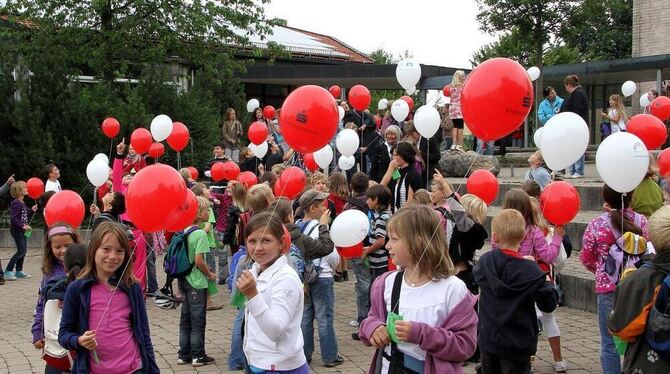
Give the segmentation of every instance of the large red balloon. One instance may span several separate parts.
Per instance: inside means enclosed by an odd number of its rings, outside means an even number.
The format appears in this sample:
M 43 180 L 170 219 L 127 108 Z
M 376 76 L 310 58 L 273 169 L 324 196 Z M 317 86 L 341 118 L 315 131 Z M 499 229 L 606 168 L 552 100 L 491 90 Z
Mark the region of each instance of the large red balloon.
M 249 171 L 246 171 L 238 174 L 237 178 L 238 182 L 243 183 L 248 190 L 251 186 L 258 184 L 258 180 L 255 174 Z
M 198 172 L 197 168 L 190 166 L 186 168 L 189 170 L 191 177 L 194 181 L 197 181 L 199 176 L 199 172 Z
M 345 258 L 346 259 L 351 259 L 360 258 L 361 255 L 363 251 L 363 242 L 359 243 L 349 247 L 336 247 L 337 250 L 340 256 Z
M 630 120 L 626 126 L 626 130 L 640 138 L 646 146 L 648 150 L 658 149 L 665 143 L 667 136 L 667 130 L 665 124 L 658 118 L 652 115 L 646 114 L 639 114 L 630 118 Z
M 53 195 L 49 200 L 46 205 L 44 214 L 46 223 L 49 227 L 55 223 L 59 222 L 63 222 L 67 223 L 75 229 L 79 227 L 83 220 L 85 212 L 84 203 L 80 195 L 73 191 L 69 190 L 63 190 Z
M 189 189 L 187 188 L 186 199 L 183 205 L 174 213 L 173 217 L 173 221 L 166 229 L 166 231 L 173 232 L 181 231 L 190 225 L 194 222 L 197 215 L 198 203 L 195 194 Z
M 187 188 L 183 178 L 174 168 L 164 164 L 154 164 L 141 169 L 130 182 L 126 193 L 125 200 L 127 213 L 133 224 L 139 229 L 146 232 L 153 232 L 164 230 L 174 222 L 176 213 L 184 210 L 186 200 Z
M 143 154 L 147 152 L 151 146 L 153 142 L 152 137 L 150 131 L 144 128 L 138 128 L 133 131 L 130 139 L 130 143 L 136 153 Z
M 555 225 L 563 225 L 568 223 L 576 217 L 580 209 L 580 197 L 575 187 L 569 183 L 562 181 L 557 181 L 548 184 L 542 192 L 540 198 L 540 202 L 543 215 L 549 222 Z
M 665 96 L 660 96 L 654 99 L 650 105 L 650 113 L 658 118 L 662 121 L 666 121 L 670 116 L 670 98 Z
M 413 110 L 414 104 L 413 99 L 409 96 L 406 95 L 399 98 L 404 101 L 408 104 L 410 111 Z
M 482 170 L 477 170 L 471 174 L 467 180 L 466 185 L 468 193 L 473 194 L 482 199 L 486 204 L 490 205 L 497 197 L 499 185 L 496 177 L 488 170 L 480 169 Z
M 112 117 L 109 117 L 102 121 L 101 127 L 102 131 L 105 135 L 106 136 L 111 139 L 117 136 L 120 130 L 120 126 L 119 121 Z
M 461 110 L 464 121 L 476 138 L 488 141 L 497 140 L 515 131 L 527 116 L 532 108 L 534 95 L 532 85 L 525 69 L 518 62 L 505 58 L 493 58 L 479 65 L 470 73 L 465 82 L 460 98 Z
M 339 111 L 335 100 L 330 93 L 320 86 L 307 85 L 298 88 L 289 94 L 282 106 L 279 121 L 281 132 L 289 146 L 298 152 L 307 153 L 316 151 L 327 145 L 336 133 L 339 120 Z
M 168 145 L 175 151 L 180 152 L 186 147 L 189 141 L 189 131 L 187 127 L 183 123 L 179 122 L 173 122 L 173 128 L 171 133 L 168 137 L 167 140 Z
M 148 155 L 152 158 L 156 159 L 160 157 L 165 154 L 165 148 L 163 144 L 159 142 L 154 142 L 150 147 L 148 151 Z
M 658 156 L 657 161 L 659 169 L 659 172 L 660 176 L 665 178 L 670 172 L 670 148 L 667 148 L 660 152 Z
M 339 99 L 341 94 L 341 89 L 339 86 L 335 85 L 332 85 L 328 90 L 332 95 L 335 99 Z
M 314 158 L 314 157 L 313 153 L 306 153 L 303 158 L 303 162 L 305 166 L 308 170 L 313 172 L 317 170 L 319 168 Z
M 217 162 L 212 166 L 211 171 L 211 177 L 214 181 L 227 180 L 235 180 L 240 173 L 240 168 L 236 163 L 231 161 L 225 162 Z
M 360 111 L 367 109 L 371 102 L 371 95 L 369 91 L 366 86 L 360 85 L 354 85 L 350 90 L 348 96 L 351 106 Z
M 294 199 L 303 191 L 306 184 L 306 176 L 303 170 L 294 166 L 292 166 L 283 171 L 274 188 L 274 193 L 276 197 L 283 196 L 290 200 Z
M 451 95 L 451 87 L 450 85 L 446 85 L 443 89 L 443 95 L 446 97 L 450 97 Z
M 274 118 L 276 111 L 274 107 L 269 105 L 263 108 L 263 115 L 266 119 L 271 120 Z
M 26 184 L 27 184 L 28 194 L 32 199 L 38 199 L 44 192 L 45 186 L 42 180 L 36 177 L 33 177 L 28 180 Z
M 259 145 L 266 141 L 268 134 L 268 129 L 266 125 L 260 121 L 256 121 L 251 124 L 248 130 L 248 137 L 251 142 L 256 145 Z

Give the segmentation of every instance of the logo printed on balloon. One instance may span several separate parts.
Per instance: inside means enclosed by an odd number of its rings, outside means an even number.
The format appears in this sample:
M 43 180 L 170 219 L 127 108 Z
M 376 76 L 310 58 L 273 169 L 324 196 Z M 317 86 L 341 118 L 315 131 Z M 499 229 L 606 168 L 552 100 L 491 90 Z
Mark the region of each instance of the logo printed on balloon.
M 339 120 L 339 114 L 335 100 L 331 94 L 324 88 L 312 85 L 300 87 L 289 94 L 282 106 L 279 121 L 281 132 L 287 144 L 297 152 L 306 153 L 317 151 L 327 144 L 336 132 Z

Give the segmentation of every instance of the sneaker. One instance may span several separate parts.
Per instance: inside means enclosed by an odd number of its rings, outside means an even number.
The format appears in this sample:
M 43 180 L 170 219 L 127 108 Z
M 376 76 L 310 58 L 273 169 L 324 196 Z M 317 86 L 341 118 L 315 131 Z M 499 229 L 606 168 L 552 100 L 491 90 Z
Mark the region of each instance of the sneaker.
M 215 359 L 209 356 L 205 355 L 205 356 L 198 358 L 192 360 L 192 366 L 194 367 L 198 367 L 206 365 L 213 363 Z
M 346 270 L 342 272 L 342 277 L 344 281 L 349 281 L 348 270 L 347 272 Z
M 26 273 L 22 271 L 18 271 L 15 273 L 15 277 L 19 279 L 27 278 L 31 278 L 31 275 Z
M 358 327 L 359 325 L 359 323 L 355 320 L 353 320 L 349 322 L 348 325 L 352 327 Z
M 13 281 L 17 280 L 17 277 L 16 277 L 14 272 L 12 271 L 5 271 L 4 276 L 5 280 L 8 281 Z
M 360 337 L 358 333 L 352 333 L 351 336 L 353 340 L 360 341 Z
M 192 361 L 191 359 L 179 358 L 177 360 L 177 365 L 183 365 L 191 363 Z
M 341 356 L 337 356 L 337 358 L 333 361 L 325 363 L 325 367 L 331 368 L 334 367 L 341 365 L 343 362 L 344 364 L 344 360 Z
M 461 152 L 465 152 L 462 146 L 460 145 L 456 145 L 456 148 L 454 149 L 461 151 Z
M 583 178 L 583 175 L 576 173 L 571 176 L 572 179 L 576 179 Z
M 561 361 L 557 362 L 554 362 L 553 366 L 556 373 L 563 373 L 567 371 L 567 365 L 565 361 Z

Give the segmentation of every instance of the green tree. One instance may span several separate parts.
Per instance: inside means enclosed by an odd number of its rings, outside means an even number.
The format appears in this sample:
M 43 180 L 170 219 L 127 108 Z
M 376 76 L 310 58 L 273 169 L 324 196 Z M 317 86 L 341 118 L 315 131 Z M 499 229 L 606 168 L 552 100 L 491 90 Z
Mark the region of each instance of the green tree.
M 383 48 L 379 48 L 369 53 L 369 57 L 373 60 L 375 64 L 394 64 L 399 61 L 394 57 L 392 53 L 382 49 Z

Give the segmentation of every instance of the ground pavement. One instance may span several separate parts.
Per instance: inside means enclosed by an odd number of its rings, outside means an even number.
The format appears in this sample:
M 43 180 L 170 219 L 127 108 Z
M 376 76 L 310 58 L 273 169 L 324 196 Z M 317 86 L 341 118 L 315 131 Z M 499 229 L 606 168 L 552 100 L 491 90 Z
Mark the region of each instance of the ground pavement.
M 0 373 L 22 374 L 43 372 L 44 366 L 38 351 L 32 347 L 30 331 L 33 319 L 32 315 L 40 279 L 39 270 L 41 259 L 41 250 L 29 249 L 24 270 L 33 275 L 31 279 L 9 282 L 0 287 Z M 222 285 L 221 292 L 214 297 L 215 302 L 226 306 L 221 310 L 209 312 L 206 336 L 206 352 L 216 359 L 216 364 L 195 369 L 189 365 L 177 366 L 179 309 L 167 311 L 159 309 L 149 300 L 147 308 L 157 363 L 163 373 L 210 372 L 227 372 L 227 360 L 230 344 L 230 334 L 235 313 L 229 305 L 230 300 Z M 564 307 L 556 312 L 562 333 L 563 355 L 570 367 L 569 373 L 600 373 L 598 348 L 599 344 L 596 314 Z M 360 342 L 351 340 L 350 334 L 356 330 L 347 324 L 355 315 L 354 281 L 346 282 L 336 283 L 336 319 L 335 324 L 340 354 L 346 360 L 341 366 L 331 369 L 326 368 L 320 363 L 317 342 L 312 369 L 312 373 L 366 373 L 374 349 L 365 347 Z M 541 336 L 535 366 L 535 373 L 552 373 L 551 356 L 545 336 Z M 5 265 L 14 250 L 0 248 L 0 257 Z M 470 364 L 465 369 L 465 373 L 474 373 L 474 365 Z

